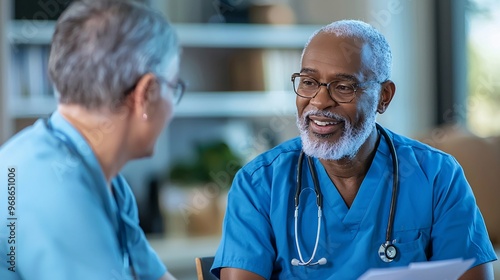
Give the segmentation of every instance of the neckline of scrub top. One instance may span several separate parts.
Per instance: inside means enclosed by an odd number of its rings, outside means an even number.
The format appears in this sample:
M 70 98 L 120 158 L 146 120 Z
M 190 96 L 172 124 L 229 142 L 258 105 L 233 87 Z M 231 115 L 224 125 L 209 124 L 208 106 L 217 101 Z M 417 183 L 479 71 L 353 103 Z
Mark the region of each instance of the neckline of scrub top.
M 334 211 L 332 211 L 345 226 L 351 229 L 356 229 L 359 225 L 366 214 L 366 212 L 372 202 L 374 192 L 380 187 L 393 187 L 391 186 L 384 186 L 393 180 L 387 180 L 386 176 L 380 176 L 386 172 L 389 165 L 392 171 L 392 162 L 388 153 L 389 151 L 387 141 L 381 134 L 377 150 L 373 160 L 356 196 L 350 208 L 348 208 L 345 202 L 337 189 L 329 177 L 324 167 L 318 159 L 314 157 L 314 163 L 318 172 L 318 178 L 320 183 L 320 187 L 323 194 L 323 200 Z M 392 173 L 389 178 L 392 179 Z
M 92 149 L 81 133 L 68 121 L 63 117 L 59 111 L 55 111 L 50 117 L 48 126 L 49 132 L 51 129 L 55 137 L 59 139 L 70 151 L 70 152 L 75 154 L 88 171 L 92 179 L 93 184 L 89 187 L 93 188 L 102 201 L 103 206 L 115 228 L 118 228 L 118 223 L 116 215 L 115 215 L 118 210 L 116 203 L 108 187 L 105 176 L 99 163 Z

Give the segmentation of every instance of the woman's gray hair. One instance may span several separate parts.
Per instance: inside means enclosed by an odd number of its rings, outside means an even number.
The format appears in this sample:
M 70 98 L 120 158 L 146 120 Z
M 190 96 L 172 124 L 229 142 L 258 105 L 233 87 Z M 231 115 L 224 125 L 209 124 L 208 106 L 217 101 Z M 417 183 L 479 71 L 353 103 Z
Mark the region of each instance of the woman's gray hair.
M 52 42 L 49 63 L 49 75 L 57 90 L 59 102 L 65 104 L 79 104 L 88 109 L 93 109 L 105 106 L 116 106 L 122 103 L 127 94 L 133 88 L 140 77 L 149 72 L 157 74 L 164 69 L 169 62 L 179 55 L 180 50 L 176 34 L 168 22 L 161 14 L 138 2 L 126 0 L 82 0 L 73 2 L 63 13 L 58 20 Z
M 385 37 L 371 25 L 362 21 L 356 20 L 342 20 L 333 22 L 323 27 L 312 34 L 305 46 L 302 55 L 303 56 L 306 48 L 314 37 L 321 32 L 334 34 L 338 37 L 349 37 L 358 38 L 369 45 L 373 54 L 373 58 L 369 62 L 368 68 L 373 72 L 374 76 L 373 78 L 378 82 L 383 82 L 391 78 L 392 56 L 390 47 Z

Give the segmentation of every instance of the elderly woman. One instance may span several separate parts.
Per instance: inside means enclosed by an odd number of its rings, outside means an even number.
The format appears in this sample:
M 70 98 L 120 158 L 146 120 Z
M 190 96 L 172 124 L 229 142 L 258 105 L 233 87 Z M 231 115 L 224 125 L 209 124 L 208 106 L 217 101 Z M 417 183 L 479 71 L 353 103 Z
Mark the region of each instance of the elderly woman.
M 131 1 L 101 0 L 97 1 L 77 1 L 68 7 L 58 20 L 53 38 L 49 62 L 50 76 L 57 90 L 58 108 L 47 120 L 40 120 L 11 139 L 0 150 L 0 162 L 2 182 L 9 185 L 2 189 L 0 218 L 9 225 L 0 227 L 0 279 L 49 279 L 53 280 L 84 279 L 173 279 L 147 241 L 143 232 L 139 226 L 137 208 L 131 189 L 118 172 L 130 160 L 152 155 L 156 138 L 172 117 L 174 103 L 179 102 L 185 87 L 178 77 L 180 51 L 174 30 L 161 15 L 142 5 Z

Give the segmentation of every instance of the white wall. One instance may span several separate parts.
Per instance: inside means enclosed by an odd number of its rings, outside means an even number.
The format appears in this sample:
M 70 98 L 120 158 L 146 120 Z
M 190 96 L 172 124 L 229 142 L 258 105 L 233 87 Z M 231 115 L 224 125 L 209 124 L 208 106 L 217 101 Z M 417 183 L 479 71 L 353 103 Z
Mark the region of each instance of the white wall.
M 436 91 L 435 68 L 435 60 L 433 55 L 434 35 L 434 20 L 433 16 L 434 10 L 432 0 L 421 0 L 417 1 L 407 0 L 376 0 L 370 2 L 371 7 L 369 21 L 381 30 L 386 36 L 393 51 L 393 68 L 392 77 L 397 87 L 396 95 L 387 112 L 379 117 L 379 121 L 397 132 L 410 136 L 418 135 L 432 128 L 436 113 L 435 100 Z
M 304 24 L 317 24 L 322 25 L 330 23 L 330 22 L 345 19 L 353 19 L 366 20 L 367 16 L 369 13 L 370 0 L 310 0 L 306 1 L 300 0 L 290 0 L 289 2 L 295 12 L 297 23 Z

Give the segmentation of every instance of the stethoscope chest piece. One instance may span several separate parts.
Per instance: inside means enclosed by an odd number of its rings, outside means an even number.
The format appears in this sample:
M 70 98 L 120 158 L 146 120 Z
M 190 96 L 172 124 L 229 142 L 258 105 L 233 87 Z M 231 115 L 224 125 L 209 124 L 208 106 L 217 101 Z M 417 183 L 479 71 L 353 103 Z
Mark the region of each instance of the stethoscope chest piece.
M 388 263 L 393 261 L 396 258 L 397 254 L 397 248 L 390 242 L 384 242 L 379 248 L 378 253 L 381 260 Z

